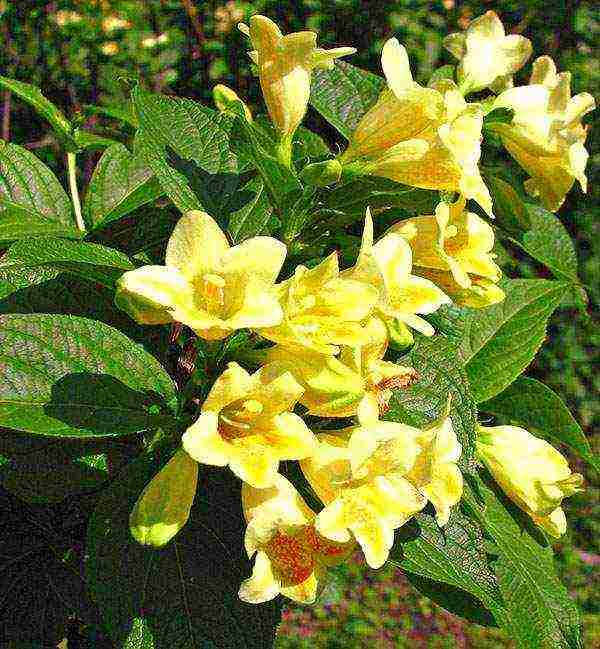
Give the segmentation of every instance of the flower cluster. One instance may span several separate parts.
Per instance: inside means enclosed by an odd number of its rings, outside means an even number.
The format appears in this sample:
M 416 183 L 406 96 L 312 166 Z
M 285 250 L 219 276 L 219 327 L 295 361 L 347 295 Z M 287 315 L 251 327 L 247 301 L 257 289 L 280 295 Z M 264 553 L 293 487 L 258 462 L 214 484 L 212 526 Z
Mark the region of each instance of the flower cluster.
M 529 187 L 555 208 L 576 177 L 585 184 L 582 116 L 594 104 L 587 94 L 570 98 L 567 75 L 558 75 L 548 57 L 536 60 L 531 86 L 511 89 L 511 77 L 531 54 L 527 39 L 507 35 L 492 11 L 471 23 L 466 33 L 448 37 L 447 46 L 459 60 L 458 85 L 447 79 L 425 88 L 413 81 L 405 49 L 393 38 L 383 48 L 382 65 L 389 86 L 360 122 L 339 164 L 414 186 L 457 193 L 452 200 L 441 199 L 434 213 L 407 219 L 395 224 L 376 241 L 371 213 L 367 209 L 360 248 L 354 266 L 341 269 L 335 252 L 313 267 L 297 266 L 290 276 L 278 282 L 287 254 L 286 245 L 271 236 L 256 236 L 232 247 L 215 221 L 206 212 L 188 212 L 177 224 L 168 243 L 164 266 L 146 266 L 125 273 L 119 281 L 116 303 L 142 324 L 183 323 L 204 341 L 222 340 L 238 329 L 251 329 L 262 344 L 254 353 L 260 367 L 253 373 L 232 361 L 213 384 L 194 423 L 184 432 L 181 448 L 144 491 L 131 514 L 131 531 L 139 542 L 161 547 L 181 529 L 188 517 L 196 487 L 197 463 L 228 468 L 242 481 L 242 502 L 247 524 L 245 548 L 255 558 L 253 575 L 241 585 L 240 597 L 249 602 L 265 602 L 280 593 L 304 603 L 316 600 L 327 567 L 344 560 L 358 544 L 371 568 L 383 566 L 393 544 L 395 531 L 430 502 L 442 527 L 462 497 L 461 446 L 452 426 L 449 409 L 423 429 L 383 419 L 394 392 L 419 380 L 414 370 L 385 358 L 393 339 L 412 340 L 411 329 L 430 337 L 435 331 L 425 317 L 449 302 L 481 308 L 504 299 L 493 252 L 494 232 L 486 220 L 466 207 L 471 198 L 490 216 L 493 204 L 478 167 L 483 120 L 488 106 L 513 108 L 513 122 L 496 126 L 505 146 L 532 176 Z M 516 427 L 480 428 L 476 451 L 506 493 L 547 532 L 556 537 L 566 529 L 560 500 L 580 489 L 581 476 L 571 474 L 564 458 L 547 443 Z M 351 47 L 328 51 L 316 47 L 316 34 L 305 32 L 283 36 L 276 25 L 263 16 L 254 16 L 242 30 L 249 35 L 267 109 L 283 142 L 292 135 L 306 113 L 312 69 L 353 51 Z M 280 474 L 281 461 L 297 461 L 324 508 L 313 512 L 290 482 Z M 502 91 L 492 102 L 468 103 L 464 95 L 485 88 Z M 217 93 L 223 105 L 239 101 L 236 94 L 223 87 Z M 326 432 L 317 423 L 309 428 L 303 415 L 330 420 Z M 353 418 L 341 428 L 330 429 L 334 419 Z

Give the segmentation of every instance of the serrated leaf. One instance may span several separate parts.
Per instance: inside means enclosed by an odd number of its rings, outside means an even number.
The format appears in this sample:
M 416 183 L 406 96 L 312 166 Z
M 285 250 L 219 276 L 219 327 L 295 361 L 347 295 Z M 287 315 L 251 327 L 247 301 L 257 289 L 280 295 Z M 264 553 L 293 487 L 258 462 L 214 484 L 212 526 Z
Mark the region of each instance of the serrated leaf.
M 479 402 L 485 401 L 500 393 L 522 373 L 531 362 L 545 338 L 547 320 L 563 298 L 570 285 L 560 281 L 516 279 L 504 281 L 500 284 L 507 296 L 503 302 L 484 309 L 466 309 L 470 314 L 466 321 L 466 329 L 459 351 L 465 365 L 473 396 Z
M 466 502 L 496 546 L 497 557 L 492 564 L 508 614 L 503 625 L 522 649 L 581 649 L 580 622 L 576 606 L 556 576 L 552 552 L 528 518 L 497 493 L 497 488 L 490 482 L 478 478 L 474 483 L 474 492 L 468 486 L 465 492 Z
M 464 606 L 462 613 L 479 618 L 479 623 L 494 624 L 494 619 L 489 612 L 498 616 L 498 622 L 503 620 L 505 614 L 503 602 L 495 576 L 490 566 L 490 556 L 486 553 L 482 529 L 478 523 L 458 510 L 452 513 L 449 523 L 443 528 L 439 527 L 434 517 L 427 514 L 420 514 L 398 531 L 390 557 L 393 562 L 404 570 L 423 579 L 435 582 L 427 595 L 433 595 L 440 585 L 451 588 L 449 592 L 441 588 L 441 592 L 450 595 L 455 588 L 459 598 L 451 611 L 460 614 L 456 607 Z M 447 608 L 453 604 L 451 596 L 445 603 Z M 473 604 L 473 597 L 479 606 Z
M 332 69 L 321 69 L 313 72 L 310 101 L 311 105 L 349 141 L 361 117 L 375 104 L 381 92 L 386 86 L 385 80 L 379 76 L 363 70 L 343 61 L 337 61 Z
M 94 228 L 100 228 L 128 214 L 141 206 L 151 202 L 164 193 L 152 171 L 140 157 L 132 155 L 123 144 L 114 144 L 107 149 L 98 162 L 89 184 L 84 207 L 87 220 Z
M 550 388 L 535 379 L 527 377 L 520 377 L 496 397 L 481 404 L 482 410 L 499 418 L 501 423 L 521 426 L 542 438 L 567 445 L 600 473 L 600 459 L 594 454 L 587 438 L 561 398 Z
M 3 377 L 0 387 L 0 426 L 35 435 L 81 438 L 118 436 L 147 431 L 162 426 L 173 426 L 173 420 L 170 408 L 175 398 L 175 388 L 173 382 L 156 360 L 141 347 L 113 328 L 100 322 L 78 317 L 51 315 L 2 315 L 0 319 L 0 371 Z
M 229 215 L 227 230 L 231 236 L 233 243 L 236 244 L 248 238 L 264 233 L 271 218 L 273 209 L 266 194 L 263 181 L 259 178 L 255 178 L 248 182 L 241 190 L 253 193 L 253 198 L 242 207 Z
M 394 391 L 389 410 L 384 418 L 416 426 L 423 426 L 438 418 L 445 409 L 449 394 L 451 397 L 451 416 L 454 429 L 463 448 L 460 463 L 463 470 L 470 470 L 473 462 L 477 417 L 476 404 L 470 392 L 468 381 L 455 345 L 452 341 L 440 335 L 428 339 L 421 336 L 408 356 L 395 359 L 399 364 L 413 366 L 418 371 L 418 380 L 411 386 Z
M 3 514 L 0 529 L 0 617 L 2 624 L 0 631 L 0 642 L 5 646 L 34 647 L 53 647 L 64 638 L 69 619 L 86 617 L 97 619 L 94 606 L 89 599 L 85 585 L 78 572 L 64 560 L 60 548 L 68 530 L 63 511 L 53 511 L 55 519 L 50 524 L 44 519 L 37 518 L 31 508 L 0 489 L 0 510 Z
M 31 84 L 0 76 L 0 86 L 8 90 L 31 106 L 38 113 L 50 123 L 52 127 L 65 143 L 70 144 L 73 149 L 77 148 L 72 135 L 72 128 L 69 121 L 58 107 L 46 98 L 43 95 L 40 89 Z
M 128 257 L 119 251 L 93 243 L 50 238 L 35 238 L 16 242 L 9 248 L 0 262 L 0 270 L 32 269 L 41 267 L 45 267 L 69 273 L 98 283 L 109 288 L 114 288 L 115 281 L 126 271 L 135 268 Z
M 184 161 L 189 161 L 207 174 L 235 174 L 241 169 L 237 159 L 230 149 L 228 142 L 236 117 L 226 113 L 214 111 L 192 100 L 153 94 L 137 87 L 132 94 L 134 105 L 140 126 L 136 139 L 135 150 L 143 156 L 156 175 L 165 192 L 182 212 L 202 208 L 201 198 L 194 193 L 184 175 L 170 166 L 168 160 L 171 151 Z
M 72 206 L 69 198 L 52 171 L 47 167 L 33 154 L 24 148 L 13 144 L 0 144 L 0 242 L 41 235 L 59 235 L 74 238 L 80 236 L 75 228 Z
M 244 523 L 240 503 L 240 483 L 226 471 L 202 467 L 197 495 L 187 525 L 165 548 L 158 550 L 137 544 L 131 536 L 128 527 L 128 515 L 143 488 L 164 462 L 159 462 L 157 457 L 142 457 L 115 481 L 103 495 L 91 519 L 88 534 L 88 581 L 94 597 L 101 607 L 106 629 L 118 645 L 141 629 L 143 637 L 152 637 L 156 649 L 200 649 L 204 647 L 235 649 L 266 649 L 272 645 L 279 614 L 279 602 L 254 605 L 242 603 L 237 595 L 240 582 L 250 574 L 251 568 L 242 544 Z

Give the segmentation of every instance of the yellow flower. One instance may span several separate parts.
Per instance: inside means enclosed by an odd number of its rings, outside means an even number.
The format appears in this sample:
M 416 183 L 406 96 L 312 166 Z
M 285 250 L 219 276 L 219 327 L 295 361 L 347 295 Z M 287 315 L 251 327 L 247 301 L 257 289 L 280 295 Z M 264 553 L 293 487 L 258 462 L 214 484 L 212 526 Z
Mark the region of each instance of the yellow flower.
M 223 84 L 217 84 L 212 91 L 214 103 L 219 111 L 227 111 L 234 108 L 238 104 L 244 112 L 245 117 L 248 122 L 252 122 L 253 120 L 252 114 L 250 108 L 240 98 L 234 90 Z
M 523 66 L 532 53 L 531 42 L 526 38 L 517 34 L 506 35 L 502 23 L 495 12 L 489 11 L 470 22 L 466 31 L 448 35 L 444 40 L 444 46 L 460 61 L 457 72 L 460 84 L 466 92 L 473 92 L 487 87 L 496 90 L 505 88 L 512 82 L 512 75 Z
M 146 487 L 138 499 L 131 513 L 129 522 L 132 535 L 140 544 L 161 547 L 168 543 L 187 522 L 196 491 L 198 465 L 180 448 L 171 459 L 151 481 Z
M 429 279 L 449 293 L 452 298 L 456 294 L 459 299 L 463 290 L 470 294 L 476 281 L 482 279 L 494 284 L 500 280 L 501 272 L 494 260 L 495 255 L 491 253 L 494 243 L 494 231 L 484 220 L 474 213 L 466 211 L 464 199 L 460 198 L 453 205 L 439 202 L 434 215 L 427 215 L 406 219 L 391 227 L 389 231 L 402 235 L 411 245 L 413 256 L 413 266 L 419 274 Z M 498 288 L 494 297 L 503 296 L 502 290 Z
M 201 413 L 197 421 L 187 429 L 182 439 L 184 449 L 196 462 L 216 466 L 228 466 L 240 479 L 257 488 L 270 487 L 276 479 L 280 460 L 293 460 L 305 458 L 312 453 L 316 445 L 315 437 L 300 417 L 291 411 L 304 390 L 289 372 L 284 372 L 274 364 L 268 365 L 252 375 L 235 363 L 230 363 L 225 371 L 216 381 L 201 408 Z
M 274 485 L 267 489 L 255 489 L 245 484 L 242 488 L 242 505 L 248 525 L 245 536 L 245 546 L 250 557 L 256 554 L 252 576 L 241 584 L 239 595 L 242 600 L 251 603 L 259 603 L 271 600 L 279 594 L 301 603 L 313 603 L 322 585 L 322 579 L 328 566 L 336 565 L 346 559 L 353 547 L 352 543 L 337 543 L 320 536 L 314 527 L 315 515 L 291 484 L 283 477 L 279 475 Z
M 424 429 L 417 435 L 416 439 L 422 450 L 407 477 L 434 506 L 438 523 L 442 526 L 448 522 L 452 505 L 456 505 L 460 501 L 463 490 L 463 479 L 462 474 L 456 463 L 460 457 L 462 449 L 454 431 L 450 417 L 445 414 L 440 419 Z
M 498 96 L 493 106 L 509 108 L 516 111 L 511 124 L 494 124 L 493 128 L 500 136 L 507 150 L 531 177 L 525 184 L 526 190 L 534 196 L 538 196 L 546 208 L 553 211 L 559 208 L 575 180 L 579 182 L 583 192 L 587 191 L 586 167 L 588 155 L 584 145 L 588 129 L 581 124 L 583 116 L 595 108 L 594 98 L 586 92 L 571 97 L 570 84 L 570 73 L 557 73 L 555 64 L 550 57 L 544 56 L 535 60 L 529 85 L 509 89 Z
M 396 233 L 388 233 L 374 245 L 373 240 L 373 224 L 370 211 L 367 210 L 361 245 L 358 258 L 354 267 L 342 273 L 342 277 L 369 284 L 377 290 L 378 296 L 376 310 L 384 320 L 396 319 L 426 335 L 434 335 L 433 327 L 417 314 L 432 314 L 442 305 L 451 301 L 437 286 L 427 279 L 411 274 L 412 266 L 412 254 L 410 246 L 402 236 Z
M 368 320 L 365 327 L 369 342 L 359 347 L 342 347 L 338 358 L 317 353 L 307 349 L 278 345 L 266 351 L 266 360 L 280 362 L 300 381 L 306 390 L 300 398 L 300 402 L 307 407 L 310 414 L 326 417 L 347 417 L 355 415 L 359 409 L 369 408 L 377 412 L 384 411 L 392 395 L 392 388 L 404 387 L 413 383 L 416 378 L 416 370 L 382 360 L 387 348 L 387 328 L 381 320 L 373 317 Z
M 563 498 L 582 491 L 583 476 L 572 473 L 565 458 L 547 442 L 534 436 L 524 429 L 513 426 L 503 426 L 489 427 L 480 426 L 478 431 L 477 450 L 478 455 L 507 495 L 541 527 L 552 537 L 559 537 L 566 532 L 566 520 L 564 512 L 560 506 Z
M 384 46 L 382 53 L 382 65 L 390 89 L 382 93 L 378 102 L 361 120 L 347 150 L 340 159 L 344 165 L 360 159 L 364 173 L 386 177 L 407 185 L 429 189 L 458 191 L 467 198 L 476 200 L 488 214 L 492 214 L 491 198 L 478 169 L 483 118 L 483 110 L 476 104 L 467 104 L 462 95 L 451 81 L 441 82 L 432 88 L 422 88 L 413 81 L 405 48 L 395 39 L 390 39 Z
M 369 417 L 357 427 L 330 434 L 319 434 L 319 447 L 311 457 L 301 462 L 302 469 L 307 479 L 326 507 L 316 517 L 316 529 L 322 535 L 336 542 L 344 543 L 355 539 L 360 545 L 371 568 L 380 568 L 387 559 L 394 540 L 394 531 L 425 506 L 427 499 L 406 477 L 413 467 L 421 448 L 416 441 L 420 431 L 409 426 L 392 422 L 382 422 Z
M 146 266 L 125 273 L 119 280 L 115 300 L 118 306 L 126 311 L 140 324 L 156 324 L 177 321 L 189 326 L 201 337 L 207 339 L 221 339 L 236 329 L 269 327 L 281 323 L 283 313 L 273 290 L 274 282 L 282 266 L 286 253 L 285 245 L 273 238 L 260 236 L 251 238 L 236 246 L 230 247 L 224 234 L 210 216 L 202 212 L 193 211 L 184 215 L 176 225 L 167 246 L 165 266 Z
M 306 113 L 310 94 L 310 83 L 312 71 L 315 67 L 331 67 L 335 58 L 355 53 L 356 49 L 347 47 L 325 50 L 316 47 L 317 34 L 310 31 L 295 32 L 284 36 L 276 24 L 267 17 L 260 15 L 251 16 L 249 27 L 241 23 L 238 28 L 250 37 L 254 50 L 248 54 L 257 66 L 260 82 L 267 109 L 273 123 L 283 136 L 288 136 L 294 133 Z
M 279 344 L 296 346 L 300 345 L 324 354 L 334 354 L 338 352 L 336 345 L 356 346 L 368 342 L 368 337 L 361 322 L 368 316 L 377 299 L 377 290 L 367 283 L 340 276 L 337 253 L 333 253 L 316 267 L 309 269 L 301 265 L 297 266 L 292 277 L 276 286 L 284 315 L 282 323 L 278 326 L 262 329 L 260 335 Z

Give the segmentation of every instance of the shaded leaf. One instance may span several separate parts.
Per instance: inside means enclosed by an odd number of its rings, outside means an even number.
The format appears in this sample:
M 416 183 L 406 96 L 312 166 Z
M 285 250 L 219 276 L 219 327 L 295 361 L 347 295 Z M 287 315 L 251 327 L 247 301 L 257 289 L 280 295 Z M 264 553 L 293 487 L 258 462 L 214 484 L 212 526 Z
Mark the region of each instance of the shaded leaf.
M 0 425 L 19 431 L 46 436 L 82 437 L 114 436 L 144 432 L 160 426 L 173 426 L 169 406 L 175 398 L 175 389 L 172 380 L 154 358 L 118 331 L 100 322 L 69 316 L 47 315 L 2 315 L 0 319 L 0 368 L 4 379 L 0 387 Z
M 243 188 L 243 191 L 251 191 L 254 197 L 242 207 L 229 215 L 228 226 L 227 230 L 231 236 L 233 243 L 236 244 L 246 239 L 266 232 L 267 227 L 272 215 L 273 210 L 266 193 L 263 182 L 259 178 L 255 178 L 247 183 Z

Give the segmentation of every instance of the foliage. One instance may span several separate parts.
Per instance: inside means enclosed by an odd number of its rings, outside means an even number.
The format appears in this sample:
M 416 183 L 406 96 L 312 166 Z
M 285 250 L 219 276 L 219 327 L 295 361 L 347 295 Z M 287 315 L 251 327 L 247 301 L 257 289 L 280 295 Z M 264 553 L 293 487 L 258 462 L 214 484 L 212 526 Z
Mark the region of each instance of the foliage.
M 57 11 L 34 10 L 30 30 L 10 29 L 1 83 L 15 141 L 0 147 L 0 341 L 2 373 L 0 479 L 6 520 L 2 559 L 19 595 L 6 591 L 0 615 L 7 624 L 0 642 L 54 643 L 76 631 L 81 643 L 101 647 L 272 647 L 283 598 L 239 601 L 238 588 L 253 570 L 244 549 L 252 523 L 247 502 L 257 474 L 201 459 L 194 504 L 169 545 L 159 549 L 141 546 L 131 537 L 126 518 L 146 485 L 182 446 L 192 458 L 205 457 L 189 440 L 214 392 L 233 361 L 250 371 L 263 364 L 272 344 L 302 346 L 287 389 L 301 401 L 277 414 L 326 434 L 351 424 L 354 435 L 371 429 L 364 414 L 371 392 L 384 422 L 427 431 L 447 420 L 456 435 L 465 487 L 447 522 L 431 504 L 396 531 L 388 565 L 376 576 L 352 562 L 326 570 L 314 557 L 320 599 L 313 609 L 300 609 L 300 621 L 325 628 L 333 610 L 349 628 L 345 643 L 396 643 L 408 632 L 407 646 L 419 646 L 421 630 L 410 627 L 398 604 L 388 620 L 370 609 L 375 592 L 392 600 L 408 581 L 419 594 L 422 622 L 438 606 L 526 649 L 583 646 L 578 607 L 586 624 L 598 603 L 570 595 L 580 584 L 567 572 L 580 555 L 568 545 L 573 532 L 559 542 L 557 563 L 549 537 L 528 518 L 523 504 L 494 484 L 477 453 L 479 422 L 523 426 L 537 436 L 568 447 L 578 470 L 591 473 L 600 466 L 597 454 L 561 397 L 560 360 L 541 350 L 541 362 L 524 376 L 548 336 L 574 344 L 558 323 L 598 297 L 586 289 L 592 264 L 573 239 L 575 221 L 557 217 L 523 192 L 524 172 L 505 156 L 489 119 L 483 130 L 482 176 L 493 196 L 497 258 L 507 278 L 498 283 L 504 300 L 451 291 L 422 259 L 412 238 L 412 272 L 445 297 L 433 306 L 392 317 L 355 264 L 359 248 L 369 251 L 365 208 L 372 208 L 376 237 L 456 199 L 463 188 L 406 184 L 377 176 L 368 155 L 347 166 L 339 155 L 386 92 L 384 78 L 360 68 L 390 32 L 413 40 L 417 80 L 431 83 L 455 75 L 440 54 L 445 23 L 467 27 L 471 8 L 427 10 L 421 2 L 376 9 L 380 24 L 368 37 L 338 30 L 344 16 L 357 16 L 356 2 L 341 2 L 334 15 L 321 14 L 321 3 L 276 3 L 288 32 L 305 25 L 321 32 L 321 41 L 354 44 L 360 52 L 351 62 L 313 71 L 309 117 L 288 142 L 260 111 L 260 93 L 240 52 L 246 47 L 233 24 L 272 4 L 230 2 L 213 12 L 186 2 L 147 3 L 147 15 L 125 0 Z M 326 303 L 351 280 L 362 293 L 353 309 L 385 319 L 387 354 L 372 362 L 414 368 L 417 379 L 384 387 L 362 372 L 360 389 L 326 381 L 315 389 L 301 367 L 316 351 L 320 368 L 332 342 L 360 349 L 364 343 L 340 343 L 317 312 L 318 335 L 289 333 L 273 313 L 291 319 L 292 292 L 274 281 L 291 277 L 298 265 L 317 270 L 335 247 L 345 270 L 321 299 L 344 322 L 345 305 Z M 285 244 L 288 257 L 277 266 L 274 243 L 242 273 L 234 267 L 235 303 L 250 324 L 235 326 L 224 316 L 199 324 L 226 270 L 215 265 L 189 280 L 206 302 L 186 305 L 182 283 L 172 300 L 132 282 L 135 274 L 164 265 L 191 264 L 230 243 L 248 247 L 269 237 Z M 288 450 L 279 468 L 314 510 L 303 525 L 319 528 L 320 510 L 331 505 L 304 464 L 311 458 Z M 252 324 L 259 292 L 249 306 L 239 297 L 248 287 L 278 294 L 267 323 Z M 200 209 L 219 232 L 195 243 L 179 215 Z M 222 110 L 209 105 L 209 86 L 234 81 L 240 97 Z M 316 412 L 308 397 L 312 389 L 332 392 L 351 412 Z M 577 493 L 565 508 L 568 515 L 585 518 L 585 534 L 593 538 L 596 514 Z M 442 611 L 437 621 L 482 647 L 480 632 Z M 341 599 L 344 580 L 364 593 L 365 609 Z M 279 646 L 314 646 L 313 628 L 302 641 L 280 635 Z M 521 20 L 534 32 L 542 11 L 535 2 Z M 596 74 L 583 66 L 574 68 L 576 87 Z M 268 289 L 251 282 L 272 267 L 276 270 Z M 135 71 L 116 72 L 135 50 L 139 69 Z M 24 626 L 25 609 L 35 609 L 44 621 Z M 589 7 L 582 2 L 574 21 L 579 35 Z M 15 26 L 19 11 L 0 4 L 8 25 Z M 492 231 L 484 211 L 471 200 L 469 210 Z M 37 138 L 49 146 L 38 155 L 24 145 Z M 585 429 L 592 419 L 585 406 L 576 410 Z M 276 581 L 282 594 L 301 599 L 299 592 Z M 29 577 L 29 555 L 41 566 Z M 282 631 L 295 615 L 285 608 Z M 69 110 L 56 107 L 69 92 Z M 482 279 L 470 272 L 469 290 Z M 298 541 L 285 527 L 286 543 Z M 495 118 L 510 125 L 510 113 Z M 36 115 L 24 130 L 24 115 Z M 507 3 L 509 16 L 521 12 Z

